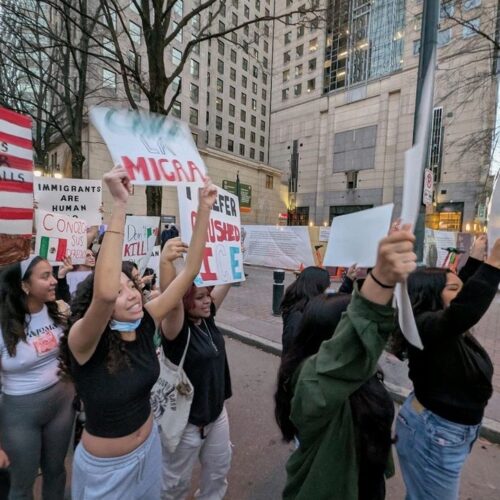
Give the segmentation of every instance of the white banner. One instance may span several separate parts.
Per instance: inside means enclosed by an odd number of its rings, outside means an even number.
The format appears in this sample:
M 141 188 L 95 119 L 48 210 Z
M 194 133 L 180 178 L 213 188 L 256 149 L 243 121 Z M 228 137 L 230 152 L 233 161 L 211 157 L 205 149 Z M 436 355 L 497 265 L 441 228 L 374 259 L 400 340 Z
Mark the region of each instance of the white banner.
M 89 226 L 101 224 L 102 220 L 100 209 L 102 202 L 102 181 L 98 180 L 84 180 L 67 178 L 61 179 L 40 177 L 35 179 L 34 186 L 34 197 L 39 209 L 63 214 L 79 218 L 85 220 Z
M 268 267 L 296 270 L 301 268 L 315 265 L 308 228 L 308 226 L 245 225 L 246 236 L 245 241 L 246 254 L 244 263 Z
M 388 204 L 377 207 L 333 218 L 328 244 L 325 253 L 323 264 L 327 266 L 333 266 L 348 267 L 355 263 L 359 267 L 373 267 L 376 262 L 379 241 L 387 235 L 390 228 L 392 213 L 394 205 Z
M 209 226 L 202 267 L 195 281 L 196 286 L 209 286 L 244 281 L 243 262 L 241 247 L 241 228 L 239 204 L 237 196 L 217 187 L 217 199 L 211 212 Z M 178 186 L 180 222 L 182 241 L 189 243 L 191 239 L 197 213 L 199 188 L 196 184 Z
M 187 182 L 203 183 L 206 176 L 206 168 L 193 140 L 189 127 L 184 123 L 173 118 L 145 111 L 141 111 L 103 107 L 94 107 L 90 112 L 91 121 L 101 135 L 109 150 L 115 165 L 121 165 L 127 170 L 133 184 L 144 185 L 176 185 Z
M 45 258 L 52 264 L 61 264 L 65 256 L 70 256 L 73 264 L 83 264 L 85 261 L 85 257 L 87 246 L 87 226 L 86 221 L 61 214 L 49 212 L 42 210 L 36 210 L 36 236 L 35 253 Z
M 146 268 L 157 239 L 160 217 L 152 216 L 126 216 L 123 251 L 123 261 L 131 261 L 137 264 L 141 277 Z

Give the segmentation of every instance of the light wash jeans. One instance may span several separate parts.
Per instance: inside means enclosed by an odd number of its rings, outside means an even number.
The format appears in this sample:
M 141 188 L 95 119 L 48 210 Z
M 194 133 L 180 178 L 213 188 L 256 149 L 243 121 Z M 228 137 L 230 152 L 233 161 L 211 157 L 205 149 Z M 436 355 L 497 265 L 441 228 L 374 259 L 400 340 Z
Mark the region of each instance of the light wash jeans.
M 415 395 L 411 394 L 400 409 L 396 424 L 396 430 L 397 440 L 396 445 L 401 469 L 407 492 L 406 500 L 457 500 L 459 496 L 460 477 L 462 468 L 479 434 L 480 425 L 464 425 L 452 422 L 441 417 L 426 409 L 418 411 L 411 405 Z
M 163 456 L 163 479 L 162 500 L 181 500 L 187 497 L 190 487 L 193 468 L 199 456 L 201 467 L 200 487 L 195 494 L 196 498 L 204 500 L 221 500 L 224 496 L 228 487 L 227 477 L 230 467 L 232 453 L 229 432 L 229 424 L 226 409 L 224 408 L 217 420 L 203 429 L 206 437 L 202 439 L 199 428 L 193 424 L 188 424 L 177 448 L 173 454 L 169 452 L 166 446 L 162 446 Z
M 123 456 L 108 458 L 97 457 L 86 451 L 81 442 L 77 446 L 74 457 L 72 481 L 72 500 L 159 500 L 161 488 L 161 445 L 157 427 L 154 423 L 150 436 L 133 451 Z

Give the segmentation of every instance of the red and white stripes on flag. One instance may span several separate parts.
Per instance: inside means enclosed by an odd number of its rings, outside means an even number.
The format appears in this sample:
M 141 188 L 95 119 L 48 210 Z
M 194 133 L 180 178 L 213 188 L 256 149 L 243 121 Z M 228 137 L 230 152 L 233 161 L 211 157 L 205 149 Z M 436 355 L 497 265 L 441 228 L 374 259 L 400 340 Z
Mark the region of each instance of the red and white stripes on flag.
M 23 115 L 4 108 L 0 107 L 0 234 L 20 235 L 27 238 L 32 236 L 33 205 L 33 161 L 32 138 L 32 121 L 29 116 Z

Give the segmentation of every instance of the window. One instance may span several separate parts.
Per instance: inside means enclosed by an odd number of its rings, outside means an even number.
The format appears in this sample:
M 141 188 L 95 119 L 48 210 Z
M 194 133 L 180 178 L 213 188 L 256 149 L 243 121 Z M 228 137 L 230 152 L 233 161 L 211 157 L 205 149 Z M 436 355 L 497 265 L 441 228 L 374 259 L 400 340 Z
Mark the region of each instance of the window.
M 245 58 L 243 58 L 242 63 L 242 67 L 244 71 L 248 71 L 248 60 Z
M 236 63 L 237 61 L 237 54 L 235 50 L 231 48 L 230 57 L 231 62 Z
M 282 89 L 282 101 L 287 100 L 289 97 L 289 88 L 284 88 L 286 89 Z
M 263 67 L 267 69 L 268 67 L 268 58 L 264 56 L 262 59 L 262 61 Z
M 297 28 L 297 38 L 300 38 L 305 35 L 304 34 L 305 30 L 303 25 L 299 25 Z
M 451 28 L 446 29 L 438 31 L 438 36 L 437 43 L 438 47 L 441 47 L 447 45 L 451 40 Z
M 230 86 L 230 88 L 229 92 L 230 98 L 235 98 L 235 88 L 234 86 Z
M 295 67 L 295 78 L 301 77 L 303 73 L 303 65 L 301 64 L 296 66 Z
M 463 27 L 463 29 L 462 34 L 463 38 L 468 38 L 477 35 L 480 28 L 480 17 L 467 21 Z
M 293 22 L 293 18 L 292 14 L 289 14 L 285 16 L 285 25 L 291 25 Z
M 249 155 L 251 159 L 255 159 L 255 149 L 251 147 L 249 153 Z
M 243 75 L 242 78 L 242 87 L 246 89 L 247 87 L 247 77 Z
M 250 141 L 251 143 L 255 143 L 256 139 L 256 135 L 255 132 L 251 131 L 250 136 Z
M 315 58 L 308 61 L 308 72 L 311 72 L 316 70 L 316 60 Z
M 260 130 L 264 132 L 265 132 L 266 126 L 265 121 L 263 120 L 261 120 L 260 126 Z
M 269 45 L 267 41 L 265 40 L 264 39 L 263 47 L 265 52 L 267 53 L 269 48 Z
M 462 9 L 465 11 L 471 10 L 481 5 L 481 0 L 463 0 Z
M 231 117 L 235 117 L 235 106 L 233 104 L 229 104 L 229 114 Z
M 217 78 L 217 90 L 219 93 L 223 93 L 223 80 L 219 78 Z
M 114 44 L 112 40 L 106 37 L 103 37 L 102 44 L 102 55 L 110 57 L 109 56 L 115 53 L 115 48 Z
M 302 91 L 302 84 L 298 84 L 294 86 L 294 96 L 300 96 Z
M 303 46 L 302 44 L 296 47 L 296 57 L 298 58 L 303 56 Z
M 215 145 L 217 148 L 221 148 L 222 146 L 222 139 L 221 135 L 216 135 L 215 138 Z
M 246 19 L 249 19 L 250 14 L 250 10 L 247 4 L 246 6 L 245 4 L 244 9 L 244 15 Z
M 255 0 L 255 6 L 257 11 L 261 10 L 260 9 L 260 0 Z
M 273 182 L 274 178 L 272 175 L 266 174 L 266 180 L 265 185 L 266 189 L 273 189 Z
M 176 0 L 175 5 L 174 3 L 173 9 L 174 13 L 181 17 L 183 16 L 183 0 Z
M 128 63 L 131 68 L 137 68 L 140 73 L 141 70 L 141 56 L 135 52 L 133 51 L 129 51 L 128 54 Z
M 198 111 L 196 108 L 192 108 L 191 106 L 190 110 L 189 121 L 192 125 L 198 125 Z
M 291 32 L 287 32 L 286 34 L 285 32 L 284 39 L 284 43 L 287 44 L 291 43 L 291 37 L 292 33 Z
M 349 189 L 356 189 L 358 186 L 358 172 L 356 171 L 350 170 L 352 171 L 347 171 L 345 172 L 346 178 L 346 188 Z
M 210 122 L 210 115 L 208 111 L 206 113 L 206 125 L 208 126 Z M 207 137 L 207 141 L 208 143 L 208 139 Z
M 137 14 L 139 14 L 139 12 L 134 1 L 131 1 L 129 5 L 131 11 Z
M 452 16 L 453 16 L 454 12 L 454 0 L 441 0 L 440 11 L 440 19 L 443 20 L 447 19 Z
M 141 44 L 141 27 L 137 24 L 131 21 L 129 21 L 129 32 L 130 38 L 134 44 L 139 45 Z
M 247 25 L 246 24 L 243 28 L 243 29 L 245 36 L 249 36 L 249 26 Z
M 255 44 L 259 44 L 259 35 L 257 31 L 255 31 L 254 34 L 254 42 Z
M 199 76 L 199 64 L 196 60 L 192 59 L 190 61 L 190 73 L 194 78 L 198 78 Z
M 242 122 L 246 122 L 246 111 L 244 110 L 240 110 L 240 119 Z
M 230 78 L 232 81 L 236 81 L 236 70 L 234 68 L 230 68 Z
M 253 76 L 256 78 L 258 78 L 258 70 L 257 66 L 253 66 L 252 71 Z
M 194 133 L 191 134 L 192 136 L 196 146 L 198 146 L 198 134 Z
M 266 37 L 269 37 L 270 33 L 270 30 L 268 25 L 266 23 L 264 26 L 264 33 Z
M 252 85 L 252 93 L 257 95 L 258 91 L 257 83 L 253 82 Z
M 238 24 L 238 17 L 233 11 L 232 16 L 232 24 L 233 26 L 237 26 Z
M 267 98 L 267 93 L 266 89 L 262 89 L 262 94 L 261 92 L 262 98 L 262 99 L 266 100 Z
M 221 33 L 225 31 L 225 23 L 223 21 L 219 21 L 219 32 Z
M 200 45 L 201 44 L 197 43 L 192 46 L 192 50 L 193 54 L 200 54 Z M 196 40 L 197 37 L 194 35 L 192 35 L 191 38 L 191 40 Z
M 207 72 L 207 85 L 210 86 L 211 78 L 210 72 Z
M 259 160 L 262 162 L 266 161 L 265 160 L 265 155 L 263 151 L 260 151 L 259 154 Z
M 443 128 L 443 107 L 438 107 L 433 109 L 432 127 L 431 131 L 429 155 L 428 157 L 429 163 L 428 168 L 432 170 L 434 177 L 434 182 L 440 182 L 441 178 L 441 173 L 444 131 Z
M 239 135 L 241 139 L 245 139 L 246 131 L 244 127 L 240 127 L 240 133 Z
M 239 151 L 240 155 L 244 156 L 245 154 L 245 148 L 244 144 L 240 144 L 239 147 Z
M 183 34 L 182 29 L 180 29 L 175 37 L 176 40 L 180 43 L 182 43 L 182 38 Z M 175 31 L 178 29 L 178 23 L 174 21 L 173 22 L 172 27 L 173 27 L 172 31 L 174 32 Z
M 319 25 L 319 17 L 316 17 L 310 21 L 309 30 L 311 32 L 312 32 L 318 29 Z
M 234 141 L 230 139 L 228 139 L 228 151 L 233 152 L 234 152 Z
M 209 67 L 211 64 L 211 54 L 212 53 L 208 52 L 208 56 L 207 58 Z
M 247 98 L 246 94 L 242 92 L 241 95 L 241 104 L 246 105 L 247 99 Z
M 267 80 L 268 76 L 267 73 L 263 72 L 262 75 L 262 82 L 265 84 L 267 84 Z
M 232 32 L 231 35 L 231 40 L 233 43 L 237 43 L 238 41 L 238 37 L 236 32 Z
M 222 111 L 223 109 L 223 101 L 221 97 L 217 97 L 216 100 L 216 107 L 217 111 Z
M 291 55 L 290 51 L 285 51 L 283 55 L 283 64 L 285 64 L 289 63 L 291 59 Z
M 234 134 L 234 128 L 235 130 L 234 122 L 228 122 L 228 130 L 229 134 L 235 135 Z
M 220 40 L 218 40 L 218 52 L 220 55 L 224 55 L 225 49 L 224 42 Z
M 222 130 L 223 123 L 222 118 L 223 117 L 217 116 L 216 117 L 216 129 L 218 130 Z
M 264 147 L 265 145 L 265 138 L 264 136 L 260 136 L 259 142 L 261 147 Z
M 252 97 L 251 106 L 251 107 L 253 111 L 257 111 L 257 103 L 256 99 L 253 99 Z
M 421 43 L 420 39 L 413 41 L 413 55 L 417 56 L 420 52 L 420 49 Z
M 265 105 L 261 105 L 261 112 L 262 116 L 266 116 L 266 107 Z
M 232 0 L 232 5 L 236 8 L 238 8 L 238 0 Z
M 104 88 L 112 90 L 113 92 L 116 91 L 117 80 L 116 73 L 107 69 L 103 68 L 102 71 L 102 85 Z
M 319 39 L 315 38 L 309 41 L 309 52 L 315 52 L 318 48 L 318 40 Z
M 180 76 L 176 76 L 172 82 L 172 88 L 175 94 L 179 88 L 179 92 L 181 92 L 181 86 L 182 80 Z
M 179 101 L 175 101 L 172 106 L 171 111 L 172 109 L 172 115 L 175 117 L 180 119 L 181 117 L 181 104 Z
M 286 0 L 286 5 L 287 9 L 289 7 L 293 4 L 293 0 Z
M 196 85 L 192 83 L 190 83 L 190 95 L 191 99 L 194 103 L 198 103 L 199 99 L 199 87 Z
M 312 79 L 307 81 L 307 91 L 308 93 L 314 90 L 315 88 L 315 79 Z
M 224 62 L 218 58 L 217 67 L 219 74 L 224 74 Z
M 198 13 L 191 18 L 191 25 L 193 29 L 195 32 L 199 31 L 200 27 L 200 16 Z
M 255 115 L 251 115 L 251 126 L 255 127 L 256 125 L 256 117 Z

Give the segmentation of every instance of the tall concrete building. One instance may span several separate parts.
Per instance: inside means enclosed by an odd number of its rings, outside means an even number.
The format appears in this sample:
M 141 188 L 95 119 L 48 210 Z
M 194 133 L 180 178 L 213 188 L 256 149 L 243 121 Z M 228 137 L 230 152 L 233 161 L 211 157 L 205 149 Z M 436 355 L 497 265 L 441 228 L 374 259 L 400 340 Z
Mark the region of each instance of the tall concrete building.
M 411 147 L 412 140 L 423 0 L 321 0 L 326 16 L 323 29 L 310 29 L 302 24 L 300 15 L 288 15 L 284 24 L 276 23 L 274 37 L 269 163 L 283 171 L 288 179 L 288 210 L 290 224 L 328 225 L 335 216 L 394 201 L 399 212 L 402 195 L 404 152 Z M 442 0 L 438 39 L 438 62 L 430 149 L 428 163 L 434 174 L 434 202 L 427 207 L 426 226 L 458 231 L 483 222 L 495 125 L 497 99 L 496 54 L 491 43 L 477 32 L 483 32 L 495 39 L 497 2 L 493 0 Z M 303 0 L 276 0 L 276 12 L 285 14 L 296 10 Z

